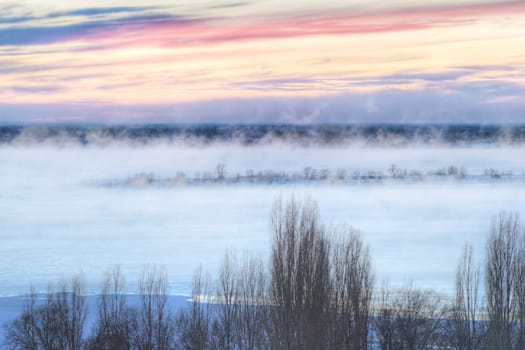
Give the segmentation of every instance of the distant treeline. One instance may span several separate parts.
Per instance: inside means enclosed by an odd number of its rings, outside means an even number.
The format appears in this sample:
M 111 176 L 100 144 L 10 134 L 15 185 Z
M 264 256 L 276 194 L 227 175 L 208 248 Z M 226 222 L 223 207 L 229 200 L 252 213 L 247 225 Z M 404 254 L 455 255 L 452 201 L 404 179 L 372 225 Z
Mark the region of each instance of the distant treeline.
M 423 144 L 427 145 L 440 144 L 458 146 L 477 144 L 525 144 L 525 125 L 512 126 L 496 125 L 388 125 L 369 125 L 357 124 L 355 125 L 146 125 L 100 126 L 80 126 L 76 125 L 64 126 L 0 126 L 0 144 L 10 144 L 19 145 L 34 144 L 67 145 L 71 144 L 82 145 L 97 145 L 102 146 L 116 142 L 130 143 L 142 145 L 158 142 L 184 142 L 189 144 L 202 145 L 220 142 L 235 142 L 242 145 L 264 144 L 272 142 L 285 142 L 304 146 L 358 144 L 371 145 L 400 146 L 414 144 Z
M 176 185 L 234 184 L 270 184 L 311 183 L 332 183 L 336 184 L 347 183 L 377 182 L 385 180 L 403 180 L 416 181 L 449 179 L 456 180 L 481 181 L 525 181 L 525 171 L 517 173 L 490 168 L 486 169 L 480 174 L 469 174 L 463 166 L 449 166 L 425 171 L 402 168 L 393 164 L 389 166 L 387 171 L 376 171 L 372 170 L 362 171 L 355 170 L 349 171 L 341 168 L 333 170 L 325 168 L 319 169 L 311 167 L 305 167 L 302 171 L 294 172 L 275 171 L 271 170 L 257 171 L 249 169 L 242 173 L 229 173 L 225 164 L 218 164 L 213 171 L 198 172 L 192 178 L 182 171 L 177 172 L 173 177 L 162 178 L 150 172 L 140 173 L 128 178 L 120 180 L 113 180 L 103 184 L 111 187 L 112 186 L 139 187 L 151 185 L 169 186 Z
M 93 328 L 86 331 L 87 308 L 81 282 L 75 277 L 70 285 L 63 284 L 58 291 L 50 290 L 44 302 L 37 302 L 35 293 L 31 293 L 21 315 L 6 326 L 5 348 L 12 349 L 72 350 L 77 349 L 159 349 L 282 349 L 286 350 L 333 349 L 427 350 L 433 349 L 482 350 L 521 350 L 525 348 L 525 236 L 516 215 L 503 213 L 494 218 L 487 243 L 486 262 L 481 268 L 474 263 L 472 248 L 467 244 L 457 266 L 455 297 L 451 301 L 431 291 L 418 289 L 412 283 L 399 290 L 390 290 L 386 284 L 376 291 L 369 249 L 356 231 L 349 227 L 333 229 L 325 226 L 320 222 L 316 203 L 310 200 L 299 202 L 293 199 L 285 203 L 279 199 L 274 205 L 271 215 L 273 238 L 269 263 L 248 255 L 238 258 L 234 252 L 226 252 L 217 279 L 212 283 L 210 277 L 197 269 L 193 280 L 192 301 L 176 314 L 169 306 L 167 273 L 164 269 L 153 266 L 146 267 L 139 282 L 140 305 L 132 307 L 126 300 L 124 279 L 119 268 L 115 268 L 106 276 L 97 308 L 97 319 Z M 485 284 L 485 295 L 480 294 L 480 282 Z

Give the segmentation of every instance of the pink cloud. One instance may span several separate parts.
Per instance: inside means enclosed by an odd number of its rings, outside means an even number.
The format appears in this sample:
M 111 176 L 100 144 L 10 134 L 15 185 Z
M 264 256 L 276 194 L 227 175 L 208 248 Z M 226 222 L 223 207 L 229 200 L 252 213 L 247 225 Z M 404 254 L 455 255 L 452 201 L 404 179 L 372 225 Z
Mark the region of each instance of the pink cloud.
M 269 18 L 246 18 L 239 20 L 209 20 L 181 22 L 145 23 L 138 25 L 127 23 L 110 31 L 104 30 L 98 31 L 76 38 L 98 43 L 102 49 L 136 46 L 180 47 L 217 44 L 235 42 L 312 36 L 317 35 L 346 35 L 420 30 L 436 27 L 444 27 L 472 23 L 489 16 L 498 16 L 521 13 L 525 13 L 525 1 L 512 1 L 501 3 L 440 7 L 427 7 L 400 9 L 381 12 L 361 12 L 349 11 L 336 13 L 306 14 L 285 17 Z

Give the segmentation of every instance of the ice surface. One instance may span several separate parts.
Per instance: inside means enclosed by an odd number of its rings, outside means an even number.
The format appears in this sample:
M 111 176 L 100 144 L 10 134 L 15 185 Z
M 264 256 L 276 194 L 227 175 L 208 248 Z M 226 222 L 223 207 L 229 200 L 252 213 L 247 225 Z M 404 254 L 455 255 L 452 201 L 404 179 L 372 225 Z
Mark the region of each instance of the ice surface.
M 302 147 L 280 143 L 249 147 L 226 143 L 218 145 L 199 147 L 178 144 L 134 145 L 111 145 L 103 147 L 58 146 L 0 146 L 0 295 L 21 295 L 32 285 L 39 291 L 45 291 L 48 283 L 83 272 L 90 293 L 98 293 L 103 273 L 115 264 L 120 264 L 132 292 L 144 263 L 164 264 L 168 268 L 172 294 L 189 294 L 192 271 L 200 264 L 213 275 L 226 249 L 233 248 L 267 257 L 271 238 L 269 216 L 272 203 L 277 195 L 302 197 L 309 195 L 319 202 L 321 217 L 330 224 L 347 223 L 360 230 L 366 242 L 370 244 L 378 282 L 387 277 L 393 287 L 412 279 L 419 286 L 432 288 L 449 293 L 454 283 L 454 272 L 464 241 L 472 241 L 478 257 L 482 257 L 492 215 L 504 210 L 523 212 L 525 208 L 525 186 L 507 182 L 489 183 L 395 183 L 340 185 L 306 184 L 239 186 L 226 185 L 125 188 L 97 186 L 102 181 L 129 177 L 142 172 L 150 172 L 161 177 L 174 177 L 178 170 L 190 175 L 214 170 L 217 163 L 224 163 L 229 174 L 248 170 L 298 171 L 305 167 L 386 171 L 391 164 L 424 171 L 452 165 L 463 166 L 470 172 L 482 173 L 484 169 L 493 168 L 521 174 L 525 168 L 524 146 L 416 147 L 383 148 L 379 147 Z

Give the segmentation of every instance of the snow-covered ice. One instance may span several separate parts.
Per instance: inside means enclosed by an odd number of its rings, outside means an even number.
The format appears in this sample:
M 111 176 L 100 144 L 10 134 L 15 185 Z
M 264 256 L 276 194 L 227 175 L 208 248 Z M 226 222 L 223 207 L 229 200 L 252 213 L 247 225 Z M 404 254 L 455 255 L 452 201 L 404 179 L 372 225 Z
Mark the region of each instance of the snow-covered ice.
M 173 294 L 189 294 L 192 271 L 200 264 L 213 274 L 226 249 L 233 248 L 268 257 L 271 236 L 269 218 L 272 203 L 277 195 L 311 196 L 319 202 L 321 216 L 326 223 L 347 223 L 360 230 L 366 242 L 370 244 L 378 282 L 387 277 L 393 286 L 402 284 L 411 279 L 418 285 L 448 292 L 453 287 L 456 262 L 465 241 L 473 242 L 478 258 L 482 257 L 491 217 L 501 210 L 524 212 L 525 186 L 519 183 L 503 182 L 474 183 L 447 181 L 428 183 L 362 183 L 350 185 L 305 184 L 269 185 L 228 185 L 153 187 L 134 188 L 97 186 L 101 182 L 130 177 L 138 173 L 152 173 L 160 177 L 174 177 L 179 170 L 191 175 L 214 170 L 217 163 L 225 164 L 227 173 L 270 170 L 293 172 L 307 167 L 354 170 L 387 170 L 390 165 L 424 171 L 452 165 L 465 167 L 468 172 L 482 173 L 488 167 L 521 174 L 525 168 L 524 148 L 520 146 L 496 146 L 440 147 L 424 146 L 391 148 L 346 146 L 302 147 L 290 144 L 247 146 L 226 143 L 200 147 L 161 143 L 144 146 L 126 145 L 56 147 L 42 145 L 0 146 L 0 295 L 22 295 L 32 284 L 38 291 L 45 291 L 47 284 L 80 272 L 84 275 L 89 293 L 98 293 L 103 273 L 115 264 L 120 264 L 128 282 L 130 292 L 134 291 L 142 266 L 147 263 L 167 265 Z

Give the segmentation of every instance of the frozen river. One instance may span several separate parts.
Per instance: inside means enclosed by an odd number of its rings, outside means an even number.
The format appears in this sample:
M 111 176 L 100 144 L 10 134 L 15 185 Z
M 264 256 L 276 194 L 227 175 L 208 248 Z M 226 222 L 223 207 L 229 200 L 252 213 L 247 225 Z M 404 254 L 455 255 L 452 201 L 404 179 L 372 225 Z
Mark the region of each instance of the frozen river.
M 98 292 L 104 271 L 120 263 L 132 292 L 144 263 L 163 264 L 168 268 L 172 294 L 189 294 L 192 271 L 201 264 L 204 269 L 214 273 L 226 249 L 233 248 L 240 252 L 247 251 L 268 258 L 271 237 L 269 216 L 273 200 L 280 195 L 310 196 L 318 201 L 323 222 L 335 225 L 346 223 L 359 230 L 371 249 L 378 283 L 387 278 L 394 287 L 412 280 L 417 286 L 433 288 L 448 294 L 453 288 L 456 263 L 465 242 L 472 241 L 478 258 L 482 259 L 491 218 L 501 210 L 525 212 L 525 183 L 508 181 L 471 182 L 467 181 L 384 181 L 377 183 L 332 184 L 324 183 L 273 185 L 222 184 L 173 186 L 111 187 L 100 185 L 106 182 L 129 177 L 142 172 L 151 172 L 160 177 L 172 177 L 180 170 L 191 175 L 213 170 L 218 163 L 226 164 L 227 174 L 243 173 L 247 170 L 301 171 L 306 166 L 331 169 L 387 171 L 390 165 L 426 171 L 452 165 L 465 167 L 468 172 L 481 173 L 489 167 L 521 175 L 525 167 L 525 148 L 505 146 L 477 147 L 408 147 L 390 148 L 350 146 L 305 148 L 286 144 L 257 146 L 241 146 L 233 144 L 219 144 L 202 147 L 168 144 L 144 146 L 65 147 L 47 146 L 0 146 L 0 295 L 21 295 L 32 285 L 39 291 L 45 291 L 47 284 L 82 271 L 89 292 Z

